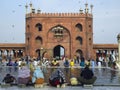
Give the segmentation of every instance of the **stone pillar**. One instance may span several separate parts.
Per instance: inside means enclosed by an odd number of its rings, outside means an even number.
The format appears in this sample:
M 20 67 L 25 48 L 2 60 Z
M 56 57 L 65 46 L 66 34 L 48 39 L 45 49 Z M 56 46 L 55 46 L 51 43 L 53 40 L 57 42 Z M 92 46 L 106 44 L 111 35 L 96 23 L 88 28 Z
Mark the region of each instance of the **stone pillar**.
M 118 59 L 120 63 L 120 32 L 117 37 L 118 41 Z
M 43 52 L 44 48 L 41 47 L 40 50 L 40 58 L 42 61 L 43 57 Z
M 117 37 L 118 43 L 118 62 L 117 60 L 116 64 L 119 70 L 120 68 L 120 32 Z
M 25 50 L 22 50 L 23 58 L 25 55 Z

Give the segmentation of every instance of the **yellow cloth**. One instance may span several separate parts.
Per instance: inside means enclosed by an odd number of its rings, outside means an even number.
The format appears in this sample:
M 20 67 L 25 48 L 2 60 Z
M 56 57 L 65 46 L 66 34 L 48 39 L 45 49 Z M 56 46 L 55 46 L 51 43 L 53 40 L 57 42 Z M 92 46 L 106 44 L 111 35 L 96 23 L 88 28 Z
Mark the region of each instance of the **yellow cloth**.
M 35 71 L 34 70 L 34 67 L 32 63 L 30 63 L 29 67 L 31 72 Z
M 59 62 L 58 61 L 54 61 L 53 59 L 52 64 L 54 66 L 60 65 L 59 64 Z
M 72 85 L 77 85 L 78 83 L 78 82 L 77 78 L 74 77 L 70 79 L 71 86 Z
M 74 66 L 74 61 L 71 61 L 70 64 L 70 66 Z

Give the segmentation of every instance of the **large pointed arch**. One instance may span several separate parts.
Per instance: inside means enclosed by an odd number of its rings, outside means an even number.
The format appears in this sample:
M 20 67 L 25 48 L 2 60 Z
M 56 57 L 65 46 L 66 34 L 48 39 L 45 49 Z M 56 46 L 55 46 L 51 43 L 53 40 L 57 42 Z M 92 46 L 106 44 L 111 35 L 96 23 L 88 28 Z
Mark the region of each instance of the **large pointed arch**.
M 68 29 L 64 26 L 57 24 L 59 25 L 55 25 L 49 29 L 47 33 L 47 37 L 48 45 L 50 45 L 52 43 L 56 44 L 55 45 L 54 47 L 54 44 L 52 48 L 53 50 L 56 45 L 66 45 L 64 46 L 63 50 L 65 53 L 64 55 L 63 55 L 64 57 L 65 55 L 69 57 L 71 57 L 71 37 L 70 30 Z M 62 29 L 62 33 L 61 31 L 56 32 L 55 33 L 56 29 Z M 58 56 L 54 54 L 54 50 L 53 51 L 53 55 L 51 56 L 55 57 Z M 69 51 L 67 52 L 66 53 L 64 49 L 64 48 L 67 50 Z M 61 57 L 59 53 L 58 57 Z M 59 37 L 56 37 L 56 33 L 58 36 Z

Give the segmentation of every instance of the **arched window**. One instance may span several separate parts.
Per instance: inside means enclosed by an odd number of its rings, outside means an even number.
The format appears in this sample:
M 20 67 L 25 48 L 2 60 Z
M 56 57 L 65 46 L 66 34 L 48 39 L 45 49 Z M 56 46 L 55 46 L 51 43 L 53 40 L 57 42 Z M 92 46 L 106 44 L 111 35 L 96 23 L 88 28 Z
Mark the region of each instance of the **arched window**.
M 89 39 L 89 45 L 93 44 L 92 43 L 92 41 L 90 37 Z
M 82 31 L 82 25 L 80 24 L 78 24 L 74 27 L 76 27 L 77 31 Z
M 36 27 L 38 31 L 42 31 L 42 25 L 39 23 L 35 25 L 37 26 L 34 27 Z
M 42 38 L 39 36 L 37 36 L 36 39 L 35 39 L 37 44 L 42 44 Z
M 30 30 L 30 26 L 28 24 L 27 26 L 27 30 L 29 31 Z
M 62 38 L 63 36 L 64 28 L 63 27 L 58 25 L 59 26 L 54 26 L 56 27 L 52 28 L 52 30 L 54 33 L 54 37 L 58 38 Z
M 75 39 L 78 40 L 80 45 L 84 44 L 83 43 L 83 41 L 81 37 L 79 36 Z

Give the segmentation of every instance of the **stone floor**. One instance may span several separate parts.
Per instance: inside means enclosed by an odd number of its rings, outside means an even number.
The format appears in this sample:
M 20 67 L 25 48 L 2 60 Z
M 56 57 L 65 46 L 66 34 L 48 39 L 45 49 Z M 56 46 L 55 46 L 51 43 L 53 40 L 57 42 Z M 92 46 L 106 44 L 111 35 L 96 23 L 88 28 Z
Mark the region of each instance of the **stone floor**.
M 58 88 L 47 86 L 46 86 L 42 88 L 26 87 L 22 88 L 15 86 L 11 86 L 13 87 L 0 87 L 0 90 L 41 90 L 39 89 L 44 90 L 120 90 L 120 86 L 95 86 L 92 88 L 85 88 L 81 86 L 67 86 L 64 88 Z

